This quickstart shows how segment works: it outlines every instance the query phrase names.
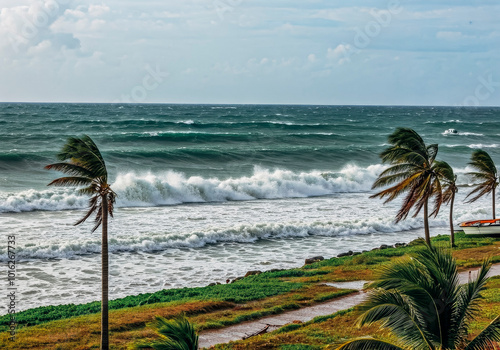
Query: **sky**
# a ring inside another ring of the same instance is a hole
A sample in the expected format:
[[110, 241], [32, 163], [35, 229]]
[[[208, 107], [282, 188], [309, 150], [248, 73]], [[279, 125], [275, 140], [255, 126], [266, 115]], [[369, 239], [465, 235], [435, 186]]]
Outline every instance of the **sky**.
[[328, 0], [102, 0], [0, 0], [0, 102], [70, 102], [276, 104], [379, 105], [500, 106], [500, 5], [499, 1], [449, 0], [390, 1]]

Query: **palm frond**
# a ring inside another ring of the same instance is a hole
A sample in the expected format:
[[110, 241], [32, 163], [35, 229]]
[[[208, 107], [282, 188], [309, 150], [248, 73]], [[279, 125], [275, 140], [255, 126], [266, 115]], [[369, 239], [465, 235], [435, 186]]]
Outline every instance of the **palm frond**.
[[156, 317], [156, 321], [153, 323], [156, 333], [160, 336], [159, 340], [148, 342], [143, 342], [135, 345], [136, 349], [146, 349], [151, 348], [161, 350], [198, 350], [198, 336], [193, 326], [185, 317], [181, 316], [176, 319], [168, 320], [161, 317]]
[[494, 188], [494, 184], [490, 182], [482, 182], [484, 183], [476, 184], [474, 189], [466, 196], [466, 199], [471, 196], [473, 197], [467, 201], [465, 202], [467, 203], [471, 203], [476, 201], [480, 198], [489, 193], [492, 192], [492, 188]]
[[438, 152], [438, 144], [433, 144], [426, 146], [423, 140], [417, 132], [408, 128], [397, 128], [387, 139], [392, 146], [383, 151], [380, 155], [384, 163], [390, 162], [392, 166], [382, 172], [372, 185], [372, 189], [391, 186], [369, 197], [372, 198], [385, 198], [385, 203], [390, 202], [401, 195], [406, 194], [402, 205], [395, 218], [396, 222], [406, 219], [413, 208], [413, 215], [417, 216], [423, 208], [427, 208], [430, 199], [434, 196], [434, 203], [433, 210], [429, 216], [437, 216], [441, 206], [445, 199], [440, 179], [433, 164]]
[[52, 170], [59, 171], [66, 174], [80, 177], [93, 178], [94, 174], [84, 167], [73, 163], [61, 162], [63, 163], [56, 163], [48, 165], [44, 167], [47, 170]]
[[359, 306], [359, 310], [364, 312], [358, 319], [358, 326], [370, 325], [376, 322], [381, 322], [381, 326], [389, 329], [400, 339], [401, 343], [411, 348], [420, 348], [426, 344], [430, 344], [429, 337], [433, 338], [422, 325], [425, 317], [418, 308], [414, 305], [412, 300], [398, 289], [385, 290], [378, 289], [370, 292], [368, 299]]
[[500, 342], [500, 314], [477, 336], [465, 347], [465, 350], [478, 350], [493, 349], [496, 342]]
[[490, 174], [494, 177], [496, 177], [497, 171], [496, 167], [493, 161], [487, 152], [483, 150], [479, 149], [478, 150], [474, 150], [471, 156], [471, 161], [469, 165], [481, 173]]
[[[449, 250], [439, 249], [427, 245], [424, 249], [417, 251], [410, 257], [399, 260], [381, 268], [374, 281], [367, 286], [371, 289], [369, 297], [356, 309], [362, 313], [358, 319], [358, 326], [369, 325], [379, 321], [380, 326], [390, 330], [397, 337], [399, 345], [409, 349], [460, 349], [483, 350], [490, 349], [494, 343], [500, 341], [500, 315], [476, 338], [468, 345], [468, 326], [480, 311], [479, 300], [488, 280], [487, 275], [491, 265], [491, 259], [485, 260], [475, 279], [464, 285], [460, 285], [457, 263]], [[342, 345], [346, 349], [351, 349], [349, 344], [353, 342], [352, 349], [363, 348], [365, 339], [356, 339]], [[367, 345], [366, 349], [375, 348], [376, 344], [372, 347]]]
[[[418, 173], [414, 173], [412, 174], [408, 174], [408, 176], [404, 177], [401, 182], [400, 182], [394, 186], [379, 192], [369, 197], [371, 198], [379, 197], [381, 198], [388, 197], [387, 202], [391, 201], [401, 194], [410, 190], [417, 179], [421, 175]], [[387, 180], [381, 179], [375, 182], [374, 187], [376, 183], [379, 188], [380, 184]], [[393, 180], [388, 180], [391, 181]]]
[[[89, 200], [89, 209], [85, 216], [81, 219], [77, 221], [74, 225], [75, 226], [79, 225], [87, 220], [92, 214], [97, 213], [98, 216], [101, 210], [100, 199], [101, 199], [99, 195], [93, 195]], [[91, 231], [94, 233], [95, 229]]]
[[52, 186], [84, 186], [89, 185], [92, 181], [93, 180], [85, 177], [63, 177], [54, 180], [47, 185]]
[[93, 174], [93, 177], [102, 177], [107, 182], [107, 172], [104, 160], [100, 152], [92, 139], [89, 136], [85, 135], [80, 138], [70, 137], [57, 156], [59, 160], [63, 161], [68, 160], [75, 165], [83, 167]]
[[475, 184], [473, 190], [468, 194], [466, 198], [473, 197], [467, 202], [470, 203], [475, 201], [487, 194], [494, 191], [498, 184], [498, 176], [497, 169], [493, 161], [487, 152], [482, 150], [474, 150], [471, 156], [471, 162], [467, 164], [477, 171], [466, 173], [466, 175], [471, 176], [475, 180], [483, 181], [481, 183]]
[[108, 207], [108, 214], [113, 217], [113, 212], [116, 195], [110, 188], [107, 182], [107, 169], [103, 158], [99, 150], [93, 141], [89, 136], [85, 135], [80, 138], [73, 137], [69, 138], [56, 157], [62, 162], [48, 165], [44, 169], [60, 171], [73, 176], [59, 178], [52, 181], [49, 185], [60, 186], [85, 186], [79, 189], [77, 193], [91, 196], [89, 203], [89, 210], [83, 218], [74, 225], [78, 225], [86, 221], [92, 214], [96, 214], [92, 233], [102, 224], [102, 200], [106, 200]]
[[344, 343], [335, 349], [338, 350], [404, 350], [406, 349], [393, 344], [379, 340], [367, 338], [360, 338], [358, 339], [354, 339]]
[[475, 316], [481, 312], [479, 305], [479, 302], [482, 298], [482, 293], [488, 280], [487, 275], [491, 266], [491, 260], [487, 259], [484, 260], [475, 280], [461, 286], [460, 287], [459, 293], [454, 311], [450, 318], [450, 337], [454, 342], [456, 344], [464, 342], [468, 335], [468, 326], [470, 321], [474, 320]]

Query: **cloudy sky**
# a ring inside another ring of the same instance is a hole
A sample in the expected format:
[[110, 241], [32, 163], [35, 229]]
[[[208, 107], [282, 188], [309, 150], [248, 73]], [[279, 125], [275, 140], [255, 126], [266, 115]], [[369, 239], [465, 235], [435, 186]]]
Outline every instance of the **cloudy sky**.
[[500, 105], [500, 5], [498, 1], [450, 0], [389, 1], [359, 0], [133, 0], [0, 0], [0, 101], [43, 102], [101, 102], [236, 103], [414, 105]]

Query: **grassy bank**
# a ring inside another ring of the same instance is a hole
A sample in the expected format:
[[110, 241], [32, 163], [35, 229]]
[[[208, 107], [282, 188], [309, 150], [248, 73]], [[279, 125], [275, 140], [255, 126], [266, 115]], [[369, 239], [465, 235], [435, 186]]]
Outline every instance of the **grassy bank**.
[[[416, 241], [406, 247], [375, 250], [358, 255], [326, 260], [299, 268], [282, 271], [269, 272], [247, 277], [231, 284], [196, 288], [173, 289], [123, 298], [110, 303], [110, 333], [113, 349], [126, 349], [128, 345], [138, 339], [156, 337], [146, 325], [157, 315], [171, 317], [184, 312], [199, 330], [217, 328], [319, 303], [352, 292], [327, 286], [323, 282], [371, 279], [377, 268], [398, 257], [422, 248], [421, 241]], [[0, 317], [0, 325], [3, 331], [0, 336], [0, 347], [10, 349], [85, 349], [98, 348], [100, 332], [100, 302], [81, 305], [64, 305], [53, 307], [41, 307], [16, 314], [19, 323], [16, 342], [12, 343], [8, 339], [7, 328], [9, 316]], [[352, 327], [354, 315], [349, 312], [331, 316], [337, 319], [334, 323], [329, 316], [306, 324], [286, 326], [278, 332], [219, 348], [224, 349], [267, 349], [300, 350], [322, 348], [335, 337], [359, 335], [356, 330], [351, 334], [344, 333]], [[462, 235], [458, 235], [454, 253], [461, 267], [477, 266], [485, 256], [492, 255], [495, 262], [500, 262], [500, 239], [488, 238], [468, 238]], [[434, 237], [433, 244], [443, 246], [449, 246], [448, 237]], [[314, 342], [301, 332], [314, 332], [310, 329], [318, 329], [318, 338]], [[321, 331], [333, 323], [339, 325], [337, 330]], [[500, 287], [496, 279], [491, 288]], [[366, 329], [359, 334], [374, 334]], [[282, 337], [289, 337], [290, 341], [285, 343]], [[268, 342], [265, 348], [258, 341]], [[342, 325], [347, 328], [341, 333]], [[304, 344], [302, 348], [296, 344]]]

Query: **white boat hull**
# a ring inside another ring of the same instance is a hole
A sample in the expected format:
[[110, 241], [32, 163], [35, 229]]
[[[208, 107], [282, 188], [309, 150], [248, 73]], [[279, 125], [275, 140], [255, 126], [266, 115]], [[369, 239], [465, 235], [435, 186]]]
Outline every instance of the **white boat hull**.
[[500, 235], [500, 225], [490, 225], [486, 226], [480, 225], [475, 225], [473, 226], [467, 226], [461, 227], [466, 235]]

